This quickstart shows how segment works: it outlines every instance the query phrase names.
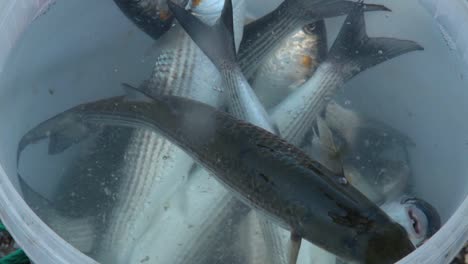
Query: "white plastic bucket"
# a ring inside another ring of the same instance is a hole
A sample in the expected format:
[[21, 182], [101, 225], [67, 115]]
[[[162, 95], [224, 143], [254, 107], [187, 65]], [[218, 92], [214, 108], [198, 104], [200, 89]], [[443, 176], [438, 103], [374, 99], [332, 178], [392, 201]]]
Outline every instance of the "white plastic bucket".
[[[45, 223], [41, 221], [27, 205], [15, 188], [4, 169], [0, 166], [0, 217], [21, 247], [25, 250], [30, 258], [37, 263], [97, 263], [74, 248], [52, 231]], [[398, 263], [448, 263], [457, 253], [468, 238], [468, 199], [465, 193], [465, 197], [454, 214], [447, 221], [438, 233], [433, 236], [429, 241]], [[20, 35], [33, 19], [42, 13], [51, 4], [52, 0], [5, 0], [0, 2], [0, 71], [2, 70], [7, 57], [11, 49]], [[468, 2], [464, 0], [421, 0], [425, 7], [433, 14], [435, 19], [439, 22], [444, 33], [453, 47], [465, 61], [468, 67], [468, 22]], [[254, 17], [262, 14], [256, 13], [255, 4], [261, 2], [257, 0], [251, 7], [248, 15]]]

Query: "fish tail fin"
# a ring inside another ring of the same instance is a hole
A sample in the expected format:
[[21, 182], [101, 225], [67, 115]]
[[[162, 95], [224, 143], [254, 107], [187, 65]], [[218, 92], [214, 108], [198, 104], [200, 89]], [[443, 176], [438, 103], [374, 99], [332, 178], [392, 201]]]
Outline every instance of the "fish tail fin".
[[382, 5], [372, 4], [365, 4], [361, 1], [355, 2], [356, 1], [338, 0], [285, 0], [284, 5], [291, 13], [296, 15], [296, 17], [305, 21], [309, 21], [312, 19], [316, 20], [338, 16], [350, 13], [357, 6], [362, 6], [365, 11], [389, 11], [391, 10]]
[[353, 9], [346, 19], [335, 41], [330, 50], [328, 60], [338, 65], [342, 65], [346, 80], [350, 79], [359, 73], [378, 64], [412, 51], [423, 50], [423, 47], [414, 41], [380, 37], [376, 38], [369, 38], [367, 34], [364, 16], [365, 6], [362, 3]]
[[99, 125], [85, 122], [78, 116], [68, 112], [64, 112], [41, 123], [27, 132], [19, 141], [16, 156], [16, 164], [18, 169], [20, 161], [20, 157], [25, 148], [32, 144], [35, 144], [44, 139], [49, 139], [48, 146], [48, 155], [56, 155], [65, 151], [74, 145], [82, 142], [89, 138], [98, 134], [100, 130]]
[[215, 65], [219, 69], [223, 67], [227, 63], [234, 63], [236, 60], [236, 52], [234, 35], [233, 10], [232, 0], [226, 0], [222, 11], [221, 16], [213, 26], [207, 25], [187, 10], [169, 0], [168, 0], [168, 4], [171, 11], [174, 15], [179, 23], [191, 38]]

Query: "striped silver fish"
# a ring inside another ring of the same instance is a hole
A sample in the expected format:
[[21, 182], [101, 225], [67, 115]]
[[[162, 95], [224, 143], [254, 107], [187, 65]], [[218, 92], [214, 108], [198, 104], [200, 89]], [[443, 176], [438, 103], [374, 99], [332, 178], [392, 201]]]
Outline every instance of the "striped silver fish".
[[307, 25], [302, 28], [297, 30], [292, 36], [287, 38], [277, 45], [277, 48], [272, 50], [266, 57], [251, 79], [252, 87], [263, 105], [266, 109], [270, 109], [278, 103], [296, 88], [303, 84], [306, 80], [310, 78], [318, 66], [326, 57], [327, 48], [326, 31], [324, 21], [322, 20], [315, 23]]
[[[175, 195], [184, 185], [194, 164], [192, 159], [177, 147], [151, 130], [143, 129], [135, 129], [129, 139], [128, 146], [124, 153], [125, 158], [117, 172], [121, 177], [120, 190], [115, 191], [119, 195], [113, 209], [105, 236], [102, 242], [101, 250], [103, 254], [100, 258], [111, 263], [132, 263], [140, 261], [139, 254], [149, 253], [157, 255], [166, 252], [166, 247], [157, 248], [142, 253], [145, 243], [144, 237], [154, 233], [150, 232], [167, 214], [171, 197]], [[151, 78], [142, 85], [141, 89], [152, 95], [163, 94], [177, 95], [198, 100], [216, 107], [220, 106], [222, 102], [222, 93], [221, 78], [216, 69], [180, 26], [176, 24], [157, 41], [160, 47]], [[213, 23], [222, 9], [217, 0], [191, 1], [188, 6], [202, 19], [207, 23]], [[234, 9], [238, 18], [242, 17], [244, 6], [243, 0], [238, 0]], [[173, 251], [167, 263], [176, 263], [177, 251]], [[160, 237], [155, 235], [149, 245], [153, 245]], [[242, 31], [236, 31], [236, 37], [240, 37]], [[243, 22], [240, 18], [238, 23]], [[242, 28], [242, 23], [238, 28]]]
[[[114, 263], [130, 263], [137, 262], [147, 256], [154, 259], [165, 259], [165, 263], [185, 263], [183, 256], [189, 252], [181, 253], [179, 243], [172, 244], [177, 250], [172, 251], [164, 236], [154, 233], [173, 211], [177, 210], [171, 199], [188, 195], [186, 190], [187, 180], [194, 165], [193, 160], [177, 147], [151, 130], [136, 129], [125, 152], [129, 158], [123, 162], [120, 171], [128, 181], [121, 183], [121, 189], [117, 193], [123, 194], [113, 210], [112, 221], [107, 232], [106, 244], [103, 251], [108, 256], [113, 256], [108, 261]], [[223, 102], [221, 78], [215, 67], [178, 24], [158, 40], [161, 51], [156, 61], [151, 78], [142, 85], [141, 89], [151, 95], [165, 94], [181, 96], [194, 99], [219, 108]], [[195, 14], [206, 23], [213, 24], [223, 7], [218, 0], [191, 1], [190, 7]], [[234, 11], [239, 18], [243, 16], [244, 2], [240, 0], [235, 2]], [[193, 237], [193, 233], [187, 232], [178, 236], [173, 233], [174, 240], [183, 241], [190, 241]], [[236, 27], [236, 36], [241, 36], [243, 22], [240, 18]], [[176, 220], [164, 226], [169, 230], [178, 229]], [[192, 209], [189, 200], [180, 201], [182, 207], [188, 210]], [[154, 248], [159, 241], [166, 246]], [[188, 249], [191, 243], [183, 243]], [[147, 239], [152, 242], [146, 244]], [[145, 255], [140, 257], [140, 253]]]
[[[225, 1], [222, 14], [218, 22], [213, 26], [208, 25], [184, 9], [174, 4], [169, 5], [176, 18], [187, 32], [217, 67], [223, 77], [224, 83], [227, 90], [227, 104], [229, 111], [236, 117], [249, 122], [272, 132], [276, 131], [269, 119], [267, 112], [259, 101], [237, 64], [235, 57], [233, 20], [235, 22], [231, 1]], [[261, 232], [263, 235], [251, 237], [244, 235], [242, 239], [258, 246], [239, 248], [236, 253], [237, 257], [227, 262], [240, 261], [239, 263], [284, 263], [282, 252], [284, 246], [281, 242], [276, 228], [267, 220], [256, 217], [255, 213], [250, 213], [249, 221], [237, 221], [232, 224], [239, 224], [240, 234], [245, 234], [242, 229], [251, 230], [254, 225], [257, 229], [256, 234]], [[221, 209], [225, 212], [234, 212], [239, 220], [243, 220], [249, 210], [226, 190], [223, 196], [216, 198], [225, 201], [226, 206], [218, 209], [203, 208], [207, 215], [212, 215], [212, 211]], [[212, 226], [212, 230], [218, 233], [224, 226]], [[197, 255], [213, 255], [203, 252], [198, 252]], [[242, 225], [242, 222], [252, 223], [253, 226]], [[248, 256], [242, 257], [242, 252], [250, 252]], [[228, 242], [232, 243], [232, 237]]]
[[422, 49], [422, 47], [413, 41], [401, 40], [389, 38], [369, 38], [366, 34], [363, 9], [359, 9], [360, 11], [352, 15], [347, 17], [338, 36], [329, 52], [326, 60], [321, 63], [311, 78], [271, 110], [272, 117], [278, 126], [281, 134], [292, 134], [294, 138], [291, 142], [296, 145], [300, 145], [303, 141], [306, 134], [312, 126], [315, 119], [324, 109], [335, 93], [345, 82], [366, 69], [390, 59], [409, 52]]
[[[380, 122], [366, 118], [352, 110], [342, 107], [332, 99], [324, 111], [325, 120], [319, 117], [317, 119], [319, 134], [311, 138], [311, 142], [302, 147], [311, 157], [337, 173], [344, 172], [349, 182], [373, 201], [380, 204], [386, 201], [392, 202], [407, 192], [408, 180], [410, 172], [409, 165], [409, 158], [405, 148], [413, 144], [409, 138], [392, 128]], [[292, 37], [285, 40], [269, 54], [257, 71], [252, 79], [252, 86], [262, 103], [268, 108], [274, 106], [282, 99], [305, 82], [314, 72], [317, 66], [326, 56], [326, 31], [322, 23], [316, 23], [297, 31]], [[340, 150], [333, 143], [334, 137], [339, 136], [347, 146], [346, 154], [341, 151], [340, 155], [350, 155], [354, 152], [353, 158], [359, 156], [361, 161], [368, 160], [369, 149], [364, 150], [358, 146], [365, 145], [364, 139], [370, 133], [393, 142], [392, 146], [382, 144], [379, 148], [384, 156], [380, 156], [381, 164], [365, 164], [366, 168], [357, 164], [356, 160], [340, 159], [337, 154]], [[310, 248], [307, 250], [302, 250], [299, 261], [307, 261], [302, 259], [303, 253], [309, 254], [309, 260], [313, 263], [335, 263], [321, 259], [335, 260], [330, 254], [316, 249], [313, 245], [302, 245]], [[393, 215], [394, 210], [389, 212], [391, 217], [400, 222], [411, 236], [416, 237], [414, 228], [409, 228], [407, 218], [403, 219], [397, 215]], [[428, 218], [439, 218], [437, 211], [433, 210], [426, 210]], [[389, 150], [394, 153], [389, 161]], [[329, 130], [329, 126], [334, 131], [335, 135]], [[426, 233], [431, 235], [431, 231]], [[380, 168], [378, 172], [376, 167]]]
[[248, 83], [236, 61], [236, 53], [234, 37], [234, 18], [231, 0], [225, 0], [222, 14], [217, 23], [213, 26], [208, 25], [186, 10], [176, 4], [169, 2], [169, 6], [179, 23], [216, 66], [223, 77], [224, 83], [227, 90], [227, 99], [226, 103], [230, 113], [243, 120], [247, 120], [252, 123], [273, 132], [275, 131], [274, 127], [269, 120], [269, 116]]
[[[263, 62], [266, 56], [285, 40], [304, 26], [326, 18], [347, 14], [358, 4], [357, 2], [342, 0], [286, 0], [274, 10], [268, 14], [252, 23], [248, 24], [244, 30], [244, 36], [238, 53], [239, 64], [247, 78], [250, 79], [258, 68]], [[365, 11], [373, 11], [382, 10], [383, 6], [379, 5], [365, 4]]]
[[[271, 132], [275, 131], [266, 112], [253, 92], [240, 70], [235, 59], [235, 51], [233, 47], [232, 34], [232, 13], [230, 14], [229, 7], [216, 25], [210, 28], [183, 9], [174, 4], [169, 6], [178, 20], [188, 33], [219, 69], [224, 78], [227, 89], [230, 91], [228, 104], [230, 112], [235, 116], [267, 129]], [[277, 248], [281, 248], [283, 243], [277, 242]], [[289, 139], [290, 134], [282, 135], [284, 138]], [[382, 10], [387, 10], [383, 7], [378, 7]], [[231, 199], [228, 195], [225, 199]]]

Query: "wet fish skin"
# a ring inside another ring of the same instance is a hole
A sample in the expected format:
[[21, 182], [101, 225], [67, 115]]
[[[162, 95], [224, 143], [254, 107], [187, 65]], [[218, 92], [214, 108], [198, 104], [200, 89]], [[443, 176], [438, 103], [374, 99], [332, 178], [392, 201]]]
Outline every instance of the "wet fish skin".
[[324, 20], [319, 21], [308, 25], [292, 33], [292, 35], [284, 40], [274, 49], [268, 54], [263, 62], [255, 72], [254, 76], [249, 79], [255, 92], [266, 109], [270, 109], [279, 103], [284, 98], [295, 89], [301, 85], [312, 76], [319, 64], [325, 60], [328, 46], [327, 48], [326, 30]]
[[403, 228], [389, 219], [382, 211], [350, 185], [342, 185], [330, 175], [325, 175], [317, 169], [318, 165], [298, 149], [265, 130], [238, 120], [223, 112], [218, 111], [207, 105], [188, 99], [171, 96], [153, 97], [154, 102], [142, 101], [129, 101], [123, 96], [80, 105], [62, 114], [66, 118], [71, 115], [83, 122], [129, 126], [142, 126], [156, 130], [183, 149], [210, 171], [214, 173], [220, 181], [238, 194], [242, 199], [281, 223], [286, 227], [293, 229], [306, 239], [344, 258], [364, 261], [368, 263], [384, 263], [397, 260], [410, 252], [414, 249]]
[[[117, 202], [112, 215], [113, 222], [109, 224], [105, 240], [101, 240], [104, 254], [113, 257], [106, 262], [113, 263], [132, 263], [133, 252], [141, 246], [136, 242], [138, 238], [147, 233], [149, 228], [164, 214], [164, 205], [170, 198], [187, 179], [189, 170], [194, 161], [182, 151], [166, 139], [150, 130], [143, 128], [136, 128], [129, 140], [127, 151], [128, 162], [123, 163], [120, 170], [125, 177], [118, 193], [122, 194]], [[179, 26], [176, 26], [159, 39], [161, 50], [155, 62], [151, 77], [142, 85], [142, 89], [150, 94], [168, 94], [189, 97], [217, 107], [222, 102], [219, 97], [220, 91], [216, 89], [221, 78], [215, 74], [217, 70]], [[200, 89], [208, 85], [211, 89]], [[202, 78], [210, 75], [211, 79]], [[195, 65], [201, 65], [197, 69]], [[148, 209], [148, 204], [152, 205]]]
[[[233, 45], [234, 41], [234, 29], [233, 25], [234, 19], [231, 1], [224, 1], [224, 6], [222, 14], [217, 23], [211, 26], [198, 19], [187, 11], [176, 5], [169, 3], [169, 7], [179, 22], [186, 31], [217, 67], [223, 77], [227, 92], [226, 99], [229, 112], [237, 118], [241, 119], [256, 125], [274, 133], [278, 133], [275, 125], [271, 122], [270, 118], [246, 79], [237, 63], [236, 56], [236, 51]], [[271, 258], [267, 262], [274, 263], [283, 263], [282, 254], [284, 247], [280, 238], [279, 230], [267, 220], [261, 216], [257, 217], [250, 217], [257, 225], [264, 238], [264, 246], [268, 252], [262, 255]], [[233, 208], [226, 207], [222, 209], [229, 212], [235, 210], [241, 214], [246, 215], [245, 210], [238, 210], [243, 207], [240, 201], [236, 207], [234, 203], [225, 203]], [[255, 263], [261, 263], [267, 261], [267, 259], [262, 260], [258, 257], [250, 249], [250, 253], [247, 257], [248, 261]], [[231, 194], [227, 192], [224, 196], [218, 198], [224, 200], [232, 200]], [[258, 241], [258, 237], [252, 236], [251, 239]], [[271, 257], [274, 255], [278, 257]]]
[[[19, 165], [20, 155], [25, 148], [31, 144], [34, 144], [45, 138], [50, 138], [48, 148], [48, 154], [53, 155], [61, 152], [75, 144], [80, 142], [90, 137], [100, 131], [98, 126], [91, 124], [87, 124], [77, 123], [73, 117], [67, 118], [58, 117], [55, 121], [53, 118], [50, 122], [44, 122], [36, 126], [22, 137], [18, 145], [17, 158], [16, 156], [17, 168]], [[60, 130], [62, 133], [51, 134], [52, 130]]]
[[[232, 17], [226, 16], [224, 11], [219, 24], [212, 28], [205, 26], [202, 22], [198, 21], [186, 11], [174, 5], [169, 6], [181, 24], [191, 36], [194, 40], [206, 53], [221, 72], [225, 72], [224, 75], [227, 85], [231, 91], [241, 90], [240, 87], [250, 91], [245, 79], [238, 79], [237, 76], [241, 76], [235, 61], [235, 51], [232, 47], [232, 34], [229, 34], [232, 30], [230, 23], [232, 23]], [[266, 114], [258, 115], [260, 118], [255, 119], [255, 117], [249, 116], [246, 113], [256, 113], [252, 109], [260, 103], [244, 98], [240, 96], [241, 92], [232, 92], [230, 98], [237, 104], [231, 112], [236, 116], [242, 119], [247, 120], [254, 124], [261, 124], [257, 120], [266, 120], [260, 116], [266, 116]], [[240, 110], [243, 105], [244, 111]], [[217, 42], [221, 45], [216, 45]], [[264, 125], [259, 125], [264, 127]]]
[[[114, 211], [112, 225], [109, 225], [107, 240], [102, 240], [106, 243], [103, 252], [114, 251], [113, 258], [107, 262], [133, 263], [134, 252], [139, 250], [142, 246], [139, 239], [149, 233], [148, 229], [164, 217], [165, 205], [179, 190], [189, 177], [188, 173], [194, 162], [188, 155], [166, 139], [148, 129], [136, 128], [134, 134], [129, 140], [129, 146], [127, 150], [129, 159], [121, 168], [125, 175], [135, 175], [126, 177], [128, 180], [122, 184], [122, 189], [118, 192], [123, 194]], [[222, 100], [221, 77], [213, 65], [180, 26], [176, 24], [170, 31], [159, 39], [160, 52], [155, 62], [151, 77], [141, 85], [141, 89], [151, 95], [158, 95], [162, 94], [182, 96], [198, 100], [216, 107], [221, 106]], [[178, 258], [177, 251], [174, 251], [173, 258], [168, 260], [172, 263]], [[157, 250], [165, 250], [163, 247]], [[152, 205], [148, 209], [148, 204]], [[130, 238], [138, 242], [133, 242]]]
[[223, 11], [219, 20], [212, 26], [207, 25], [183, 8], [169, 1], [169, 7], [181, 25], [218, 69], [223, 77], [228, 94], [226, 103], [231, 113], [238, 118], [249, 121], [272, 132], [276, 131], [267, 113], [250, 86], [237, 63], [234, 36], [234, 20], [232, 4], [231, 0], [224, 1]]
[[[193, 162], [186, 154], [165, 139], [150, 130], [142, 128], [136, 128], [128, 140], [128, 147], [125, 151], [127, 159], [115, 173], [124, 176], [125, 181], [120, 183], [122, 188], [116, 192], [124, 195], [118, 195], [119, 200], [112, 214], [111, 221], [104, 237], [100, 242], [103, 253], [113, 257], [104, 262], [114, 263], [118, 262], [123, 263], [132, 262], [133, 253], [139, 249], [141, 235], [147, 235], [148, 225], [154, 225], [164, 213], [165, 200], [168, 193], [177, 185], [183, 184], [183, 178]], [[161, 50], [154, 67], [151, 78], [140, 88], [151, 95], [166, 94], [178, 95], [195, 99], [218, 107], [221, 102], [219, 98], [222, 93], [220, 76], [216, 69], [179, 25], [175, 25], [170, 31], [159, 39]], [[79, 120], [70, 119], [62, 132], [48, 135], [47, 131], [59, 124], [51, 120], [42, 124], [50, 127], [43, 129], [34, 129], [24, 137], [20, 153], [24, 147], [43, 138], [70, 139], [70, 144], [65, 140], [50, 141], [51, 148], [60, 153], [71, 144], [79, 143], [81, 137], [89, 137], [91, 124], [82, 125], [87, 131], [70, 125], [80, 125]], [[186, 263], [179, 252], [180, 246], [176, 249], [169, 260], [173, 263]], [[195, 8], [198, 17], [205, 20], [203, 16], [203, 10]], [[206, 220], [200, 220], [201, 224], [209, 226], [212, 221]], [[168, 178], [167, 174], [179, 176]], [[152, 204], [152, 209], [148, 209], [148, 204]], [[207, 4], [211, 1], [205, 1], [201, 4]], [[179, 234], [178, 238], [187, 238]], [[241, 9], [236, 4], [237, 12]], [[95, 242], [92, 237], [90, 243]], [[211, 11], [216, 12], [212, 7]], [[200, 263], [204, 263], [202, 258]]]
[[[250, 79], [254, 73], [261, 64], [266, 56], [285, 39], [289, 37], [294, 32], [307, 24], [313, 23], [322, 19], [347, 14], [357, 6], [357, 2], [341, 0], [286, 0], [273, 11], [261, 18], [247, 25], [244, 30], [244, 36], [239, 49], [239, 64], [247, 78]], [[379, 5], [365, 4], [366, 11], [388, 10], [386, 7]]]
[[369, 38], [365, 30], [364, 11], [363, 6], [358, 6], [347, 17], [338, 36], [329, 52], [328, 57], [317, 69], [312, 77], [279, 104], [271, 110], [272, 119], [278, 125], [281, 134], [288, 133], [295, 135], [291, 142], [295, 145], [300, 145], [304, 139], [304, 137], [311, 127], [316, 117], [320, 114], [331, 99], [335, 92], [347, 81], [366, 69], [390, 59], [409, 52], [424, 49], [419, 45], [412, 41], [394, 39], [390, 38]]
[[[143, 31], [156, 40], [158, 39], [172, 27], [174, 17], [169, 10], [165, 0], [114, 0], [115, 4], [119, 7], [122, 12]], [[174, 0], [182, 5], [186, 6], [189, 0]]]
[[388, 125], [342, 106], [335, 101], [331, 101], [326, 107], [322, 114], [327, 126], [333, 135], [334, 140], [340, 142], [340, 155], [342, 160], [350, 170], [354, 171], [353, 175], [359, 176], [356, 180], [369, 186], [371, 190], [377, 191], [382, 197], [376, 203], [381, 204], [387, 200], [392, 200], [400, 196], [408, 190], [406, 190], [411, 175], [410, 164], [410, 158], [408, 152], [408, 148], [414, 146], [414, 142], [407, 136]]
[[[333, 107], [327, 107], [327, 115], [332, 116], [334, 122], [339, 121], [339, 131], [332, 131], [321, 117], [317, 118], [317, 128], [319, 132], [314, 134], [313, 142], [315, 145], [303, 149], [314, 159], [333, 171], [338, 172], [342, 171], [350, 184], [379, 206], [394, 220], [405, 228], [413, 244], [418, 247], [421, 242], [431, 237], [440, 227], [440, 217], [436, 209], [424, 200], [414, 197], [408, 197], [407, 193], [412, 193], [408, 188], [410, 173], [409, 164], [410, 160], [406, 150], [407, 144], [404, 144], [409, 138], [380, 122], [374, 121], [332, 102]], [[389, 142], [376, 146], [372, 143], [366, 144], [366, 140], [371, 141], [376, 138], [382, 138]], [[343, 137], [341, 147], [337, 148], [333, 138], [336, 134]], [[387, 152], [395, 152], [393, 156], [386, 156]], [[362, 136], [361, 130], [367, 131]], [[354, 137], [342, 136], [347, 134]], [[330, 125], [337, 125], [337, 122]]]
[[408, 232], [411, 242], [417, 247], [421, 246], [422, 244], [439, 230], [441, 226], [441, 221], [440, 216], [434, 207], [422, 199], [415, 197], [406, 195], [396, 199], [385, 203], [380, 207], [388, 214], [393, 215], [394, 219], [402, 225], [407, 230], [412, 230]]

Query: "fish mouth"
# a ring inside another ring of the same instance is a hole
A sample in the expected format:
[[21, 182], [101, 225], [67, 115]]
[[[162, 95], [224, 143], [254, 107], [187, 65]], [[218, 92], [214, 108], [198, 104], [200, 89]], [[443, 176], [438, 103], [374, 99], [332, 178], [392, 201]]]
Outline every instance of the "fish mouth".
[[[419, 238], [423, 236], [423, 232], [422, 228], [421, 223], [417, 214], [416, 210], [420, 210], [412, 207], [408, 207], [406, 211], [411, 223], [414, 232], [417, 236]], [[421, 214], [423, 213], [421, 212], [420, 212]]]
[[417, 248], [424, 243], [440, 228], [440, 218], [437, 212], [433, 207], [426, 202], [420, 199], [416, 198], [405, 198], [401, 200], [401, 204], [405, 205], [405, 211], [406, 213], [413, 232], [409, 235], [411, 239]]

